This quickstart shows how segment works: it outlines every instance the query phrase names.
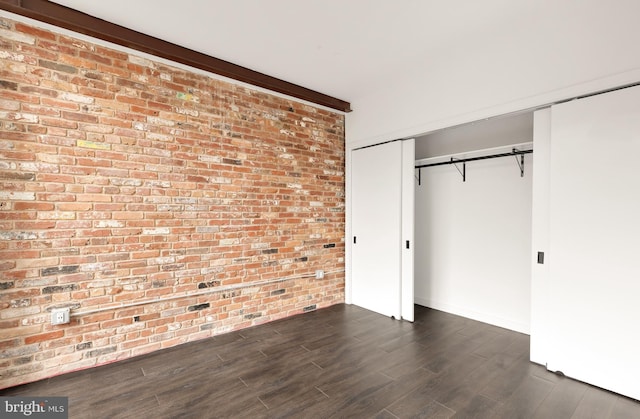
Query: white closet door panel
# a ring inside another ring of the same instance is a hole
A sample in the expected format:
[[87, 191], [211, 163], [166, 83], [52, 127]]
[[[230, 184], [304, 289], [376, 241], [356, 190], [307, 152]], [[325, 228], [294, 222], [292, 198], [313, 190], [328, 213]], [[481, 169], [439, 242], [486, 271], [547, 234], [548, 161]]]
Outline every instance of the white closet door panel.
[[362, 307], [389, 316], [400, 318], [401, 236], [402, 142], [398, 141], [357, 150], [352, 153], [352, 232], [356, 242], [352, 244], [352, 303]]
[[636, 399], [640, 399], [640, 374], [638, 324], [640, 313], [640, 176], [638, 170], [638, 158], [640, 154], [640, 87], [633, 87], [552, 107], [550, 166], [550, 250], [545, 262], [549, 264], [549, 327], [548, 369]]
[[402, 222], [402, 244], [401, 262], [402, 266], [401, 270], [402, 274], [401, 285], [401, 313], [402, 319], [412, 322], [414, 321], [414, 273], [415, 221], [415, 139], [409, 139], [402, 142]]

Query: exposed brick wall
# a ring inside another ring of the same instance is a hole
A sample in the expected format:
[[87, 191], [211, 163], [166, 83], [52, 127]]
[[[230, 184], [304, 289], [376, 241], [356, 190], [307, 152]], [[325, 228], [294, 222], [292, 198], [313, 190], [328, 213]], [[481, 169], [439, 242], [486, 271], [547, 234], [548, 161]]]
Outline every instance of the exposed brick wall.
[[[344, 115], [272, 95], [0, 17], [0, 388], [118, 360], [342, 302], [344, 295]], [[274, 279], [284, 281], [71, 317], [71, 324], [53, 326], [49, 324], [51, 307], [71, 306], [74, 313], [212, 290], [234, 284], [250, 284]], [[330, 272], [322, 281], [310, 277], [318, 268]]]

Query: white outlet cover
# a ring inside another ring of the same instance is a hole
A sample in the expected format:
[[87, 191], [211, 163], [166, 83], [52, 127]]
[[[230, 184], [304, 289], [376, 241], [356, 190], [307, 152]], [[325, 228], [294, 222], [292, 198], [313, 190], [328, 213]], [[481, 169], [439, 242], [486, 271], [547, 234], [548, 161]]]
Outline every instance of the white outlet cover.
[[57, 309], [52, 309], [51, 314], [51, 325], [65, 324], [70, 322], [70, 308], [59, 308]]

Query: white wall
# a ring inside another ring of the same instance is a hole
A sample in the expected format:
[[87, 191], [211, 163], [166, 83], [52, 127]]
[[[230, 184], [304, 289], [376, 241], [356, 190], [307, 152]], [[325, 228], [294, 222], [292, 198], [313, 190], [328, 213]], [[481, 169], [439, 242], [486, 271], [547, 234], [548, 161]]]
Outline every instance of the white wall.
[[416, 187], [415, 301], [419, 304], [529, 334], [530, 319], [531, 251], [532, 160], [530, 154], [525, 156], [525, 175], [521, 179], [518, 165], [513, 157], [478, 161], [466, 163], [467, 179], [465, 183], [454, 166], [448, 165], [422, 169], [421, 185]]
[[542, 0], [526, 6], [530, 8], [523, 19], [502, 27], [490, 28], [465, 42], [435, 52], [427, 57], [417, 57], [412, 62], [398, 62], [398, 77], [360, 97], [350, 98], [353, 110], [346, 118], [346, 135], [348, 148], [353, 145], [359, 146], [397, 138], [404, 138], [467, 122], [529, 108], [591, 92], [640, 81], [640, 54], [636, 53], [640, 30], [637, 19], [640, 14], [640, 0], [594, 0], [572, 1]]

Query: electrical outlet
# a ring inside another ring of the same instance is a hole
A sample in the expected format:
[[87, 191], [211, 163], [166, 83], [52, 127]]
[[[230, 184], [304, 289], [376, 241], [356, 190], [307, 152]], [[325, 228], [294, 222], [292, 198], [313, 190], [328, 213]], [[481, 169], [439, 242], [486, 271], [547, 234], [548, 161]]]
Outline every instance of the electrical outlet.
[[70, 322], [70, 310], [67, 306], [67, 308], [58, 308], [52, 309], [51, 314], [51, 324], [54, 325], [65, 324]]
[[323, 279], [325, 275], [325, 274], [324, 270], [316, 270], [315, 273], [315, 278], [318, 279]]

